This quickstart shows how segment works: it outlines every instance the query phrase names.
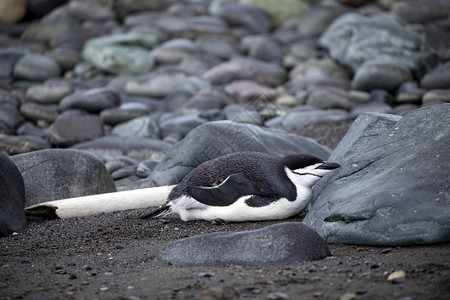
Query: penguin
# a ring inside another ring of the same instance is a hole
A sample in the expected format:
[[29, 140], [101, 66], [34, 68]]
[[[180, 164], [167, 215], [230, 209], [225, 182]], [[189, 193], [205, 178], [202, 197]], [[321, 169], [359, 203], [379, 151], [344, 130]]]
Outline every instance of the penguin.
[[310, 202], [312, 194], [312, 186], [327, 173], [339, 167], [338, 163], [324, 161], [316, 157], [305, 154], [296, 154], [279, 157], [257, 152], [238, 152], [219, 157], [201, 164], [184, 177], [182, 181], [173, 188], [169, 194], [165, 205], [141, 216], [142, 219], [149, 218], [163, 217], [175, 212], [183, 221], [198, 220], [233, 222], [276, 220], [289, 218], [301, 212]]

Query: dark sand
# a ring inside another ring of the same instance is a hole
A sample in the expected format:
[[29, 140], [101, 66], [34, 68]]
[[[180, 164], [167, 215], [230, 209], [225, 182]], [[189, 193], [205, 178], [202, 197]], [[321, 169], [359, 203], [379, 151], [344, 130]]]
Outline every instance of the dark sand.
[[[350, 292], [357, 299], [450, 299], [450, 244], [404, 247], [366, 247], [358, 245], [329, 245], [333, 256], [320, 261], [295, 263], [290, 265], [260, 266], [231, 265], [214, 267], [181, 267], [154, 263], [154, 258], [165, 245], [177, 239], [215, 231], [238, 231], [255, 229], [282, 221], [237, 223], [217, 225], [202, 221], [186, 222], [172, 218], [165, 220], [141, 220], [132, 218], [144, 211], [137, 210], [62, 220], [30, 219], [28, 227], [16, 235], [0, 239], [0, 299], [222, 299], [214, 294], [226, 291], [226, 295], [236, 295], [235, 299], [332, 299], [338, 299]], [[329, 148], [334, 148], [348, 128], [349, 123], [308, 130], [302, 134], [321, 139]], [[406, 280], [395, 284], [386, 280], [390, 273], [399, 270], [406, 271]], [[302, 221], [301, 215], [288, 221]]]

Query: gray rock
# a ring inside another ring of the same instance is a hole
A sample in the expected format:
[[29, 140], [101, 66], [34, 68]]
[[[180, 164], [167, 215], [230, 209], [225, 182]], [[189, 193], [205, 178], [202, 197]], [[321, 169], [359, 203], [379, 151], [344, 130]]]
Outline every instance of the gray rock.
[[392, 9], [392, 13], [398, 16], [404, 20], [409, 23], [425, 23], [438, 20], [442, 20], [448, 18], [450, 11], [450, 3], [445, 0], [429, 0], [425, 2], [418, 0], [412, 0], [403, 2], [405, 1], [394, 2]]
[[412, 74], [419, 77], [425, 72], [433, 67], [436, 62], [436, 56], [427, 44], [417, 35], [405, 29], [391, 18], [383, 15], [369, 18], [355, 13], [348, 13], [335, 20], [328, 28], [320, 38], [320, 43], [328, 49], [332, 57], [337, 61], [355, 71], [365, 62], [375, 59], [381, 59], [393, 62], [398, 66], [406, 69]]
[[421, 86], [427, 89], [446, 89], [450, 88], [450, 61], [439, 66], [432, 70], [424, 76], [422, 78], [420, 82]]
[[105, 162], [105, 166], [109, 174], [111, 174], [116, 171], [122, 168], [137, 164], [138, 162], [135, 160], [126, 156], [119, 156], [109, 159]]
[[242, 40], [241, 44], [241, 48], [248, 52], [248, 56], [265, 61], [271, 61], [278, 62], [282, 60], [283, 56], [283, 52], [279, 44], [272, 38], [268, 36], [247, 36]]
[[47, 130], [48, 139], [53, 145], [62, 146], [68, 146], [97, 138], [103, 135], [103, 127], [102, 129], [103, 121], [99, 116], [93, 115], [84, 115], [64, 114], [59, 116], [53, 124]]
[[115, 73], [119, 73], [123, 71], [149, 71], [153, 66], [153, 60], [150, 51], [156, 44], [156, 38], [152, 35], [148, 35], [132, 33], [125, 34], [119, 34], [91, 39], [84, 45], [83, 52], [83, 57], [89, 62], [99, 68]]
[[252, 80], [265, 85], [274, 86], [280, 85], [285, 80], [286, 72], [281, 66], [275, 63], [264, 62], [262, 61], [250, 58], [237, 58], [218, 65], [212, 68], [203, 74], [204, 78], [210, 81], [214, 84], [223, 84], [238, 80]]
[[299, 222], [285, 222], [255, 230], [239, 232], [220, 232], [210, 233], [178, 240], [171, 243], [162, 250], [155, 259], [156, 262], [172, 264], [182, 266], [200, 266], [234, 264], [257, 265], [278, 265], [323, 259], [331, 254], [326, 244], [315, 231]]
[[[312, 110], [305, 109], [303, 110], [294, 110], [288, 113], [280, 118], [280, 126], [286, 130], [290, 132], [294, 132], [303, 127], [313, 124], [319, 124], [325, 122], [331, 122], [342, 121], [347, 120], [351, 118], [348, 112], [342, 109]], [[271, 125], [271, 122], [265, 125]], [[272, 120], [270, 121], [274, 122], [277, 120]]]
[[123, 104], [119, 107], [115, 107], [107, 109], [101, 111], [100, 115], [106, 124], [114, 125], [132, 120], [133, 119], [141, 117], [149, 114], [150, 110], [145, 104], [137, 102], [129, 102]]
[[419, 88], [418, 84], [415, 82], [406, 82], [401, 85], [397, 90], [395, 101], [396, 104], [409, 103], [411, 103], [420, 104], [422, 99], [423, 94], [427, 91], [425, 89]]
[[137, 95], [147, 96], [152, 97], [164, 97], [166, 96], [185, 83], [189, 76], [185, 72], [175, 71], [166, 71], [155, 73], [145, 74], [129, 80], [125, 87], [126, 92], [130, 94]]
[[423, 95], [422, 100], [422, 105], [424, 106], [440, 104], [445, 103], [449, 103], [450, 101], [450, 90], [446, 89], [447, 90], [439, 89], [436, 89], [428, 91]]
[[265, 86], [249, 80], [239, 80], [225, 85], [224, 90], [235, 99], [241, 102], [256, 101], [259, 97], [263, 97], [269, 99], [275, 99], [279, 96], [279, 92], [275, 89], [267, 86]]
[[374, 59], [364, 62], [357, 70], [352, 81], [352, 88], [356, 90], [370, 91], [376, 89], [381, 89], [389, 91], [394, 91], [403, 83], [413, 79], [410, 71], [404, 66], [396, 62], [382, 59]]
[[50, 145], [47, 140], [38, 136], [30, 135], [10, 136], [12, 135], [0, 135], [0, 150], [8, 153], [12, 155], [17, 154], [25, 153], [27, 152], [40, 150], [50, 148]]
[[179, 116], [173, 116], [165, 118], [163, 116], [160, 121], [159, 126], [161, 131], [161, 135], [164, 139], [169, 136], [173, 136], [179, 139], [184, 138], [190, 131], [199, 126], [207, 122], [207, 121], [196, 116], [183, 115]]
[[236, 105], [230, 105], [226, 107], [223, 111], [225, 115], [227, 120], [239, 123], [252, 124], [262, 126], [263, 124], [263, 119], [261, 115], [255, 110], [250, 106], [244, 105], [234, 104]]
[[98, 88], [90, 89], [86, 91], [78, 92], [73, 93], [63, 98], [59, 104], [60, 111], [64, 111], [70, 109], [80, 109], [92, 113], [97, 113], [102, 110], [118, 106], [120, 105], [120, 96], [117, 91], [111, 88], [107, 87], [106, 88], [102, 87], [103, 88]]
[[39, 137], [45, 139], [46, 137], [45, 131], [39, 127], [30, 122], [26, 122], [22, 124], [17, 128], [17, 135], [30, 135]]
[[36, 121], [43, 120], [51, 123], [55, 121], [59, 115], [58, 104], [42, 104], [30, 101], [28, 101], [20, 106], [20, 113], [24, 116], [29, 120]]
[[151, 158], [158, 158], [172, 146], [171, 144], [158, 140], [149, 138], [135, 137], [105, 136], [92, 140], [74, 145], [70, 148], [88, 151], [104, 159], [110, 159], [117, 156], [127, 156], [136, 160], [141, 161]]
[[313, 37], [318, 38], [327, 28], [334, 20], [343, 14], [351, 10], [345, 6], [333, 4], [322, 5], [318, 4], [310, 7], [306, 13], [304, 13], [299, 17], [292, 21], [293, 25], [292, 26], [300, 33], [304, 35]]
[[81, 51], [76, 48], [75, 49], [69, 48], [65, 48], [66, 45], [62, 45], [59, 47], [55, 47], [48, 52], [47, 51], [47, 56], [56, 61], [61, 68], [63, 73], [70, 70], [74, 69], [76, 65], [82, 62], [82, 58]]
[[265, 10], [255, 6], [236, 3], [226, 4], [228, 5], [223, 6], [219, 12], [219, 16], [223, 18], [230, 26], [235, 27], [244, 27], [252, 33], [268, 33], [272, 26], [271, 22]]
[[152, 51], [152, 55], [157, 63], [164, 64], [171, 64], [178, 63], [184, 58], [194, 53], [198, 52], [199, 49], [197, 47], [192, 41], [186, 38], [175, 38], [163, 43], [157, 47]]
[[126, 122], [120, 124], [115, 126], [112, 131], [112, 134], [124, 137], [132, 136], [136, 137], [153, 138], [159, 138], [160, 132], [159, 127], [156, 120], [148, 116], [144, 116], [142, 117], [136, 118]]
[[25, 188], [23, 179], [18, 169], [11, 159], [2, 152], [0, 150], [0, 169], [2, 170], [0, 173], [0, 207], [3, 207], [0, 211], [0, 237], [4, 237], [11, 233], [19, 230], [26, 226], [26, 219], [24, 211], [25, 203]]
[[14, 78], [27, 80], [34, 81], [43, 81], [50, 78], [60, 76], [61, 70], [57, 63], [52, 59], [48, 57], [42, 55], [34, 54], [26, 54], [16, 63], [14, 69], [13, 74]]
[[74, 17], [81, 20], [104, 21], [114, 18], [114, 12], [109, 8], [100, 4], [82, 1], [71, 1], [68, 6], [68, 12], [69, 16]]
[[1, 103], [0, 101], [0, 133], [13, 134], [15, 131], [15, 127], [20, 123], [21, 119], [18, 108], [14, 104], [10, 103]]
[[448, 190], [448, 171], [450, 167], [450, 131], [450, 119], [446, 117], [450, 112], [450, 103], [421, 108], [411, 112], [397, 121], [399, 117], [389, 115], [369, 114], [361, 115], [355, 122], [342, 142], [331, 155], [330, 160], [339, 162], [342, 167], [325, 177], [315, 188], [312, 205], [309, 212], [303, 222], [315, 229], [328, 243], [338, 243], [374, 245], [395, 245], [430, 244], [450, 241], [449, 211], [450, 201]]
[[12, 160], [16, 164], [24, 179], [25, 185], [26, 205], [28, 206], [48, 201], [110, 192], [115, 192], [116, 188], [102, 161], [93, 155], [83, 151], [63, 149], [49, 149], [12, 156]]
[[229, 59], [230, 58], [238, 53], [238, 48], [236, 40], [229, 36], [205, 36], [201, 37], [195, 41], [195, 45], [197, 46], [200, 51], [217, 56], [217, 57], [225, 59]]
[[209, 122], [192, 130], [184, 139], [173, 146], [166, 154], [149, 177], [159, 185], [165, 185], [176, 184], [187, 174], [200, 164], [204, 162], [226, 154], [243, 151], [254, 151], [282, 156], [294, 153], [304, 153], [314, 155], [323, 159], [327, 159], [329, 155], [330, 151], [326, 148], [318, 144], [311, 139], [277, 130], [259, 127], [254, 125], [237, 123], [229, 121], [219, 121], [215, 122]]
[[27, 91], [25, 95], [26, 99], [32, 101], [45, 104], [58, 103], [66, 96], [74, 91], [74, 85], [68, 81], [59, 79], [53, 79], [37, 85], [31, 86]]
[[338, 88], [328, 87], [322, 88], [314, 88], [311, 92], [307, 99], [306, 104], [320, 109], [328, 109], [333, 108], [350, 109], [356, 106], [367, 102], [367, 100], [355, 96], [344, 90]]
[[3, 49], [5, 50], [0, 50], [0, 78], [3, 77], [11, 77], [13, 73], [14, 67], [18, 61], [22, 58], [24, 54], [22, 51], [14, 49]]

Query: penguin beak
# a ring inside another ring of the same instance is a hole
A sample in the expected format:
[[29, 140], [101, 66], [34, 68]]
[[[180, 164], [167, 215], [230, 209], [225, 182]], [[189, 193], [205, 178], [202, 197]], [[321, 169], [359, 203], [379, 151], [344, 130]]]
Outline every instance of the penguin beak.
[[317, 169], [332, 170], [340, 167], [340, 164], [339, 164], [335, 162], [330, 162], [326, 161], [321, 164], [321, 165], [316, 168]]

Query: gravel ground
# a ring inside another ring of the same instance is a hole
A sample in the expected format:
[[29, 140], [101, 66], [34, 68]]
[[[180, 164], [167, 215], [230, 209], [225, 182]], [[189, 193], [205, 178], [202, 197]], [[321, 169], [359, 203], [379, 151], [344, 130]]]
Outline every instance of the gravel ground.
[[[141, 220], [132, 218], [144, 210], [136, 210], [93, 216], [60, 220], [30, 219], [29, 226], [21, 232], [0, 240], [0, 299], [206, 299], [277, 299], [350, 299], [447, 299], [450, 292], [450, 244], [423, 246], [387, 248], [369, 247], [354, 245], [329, 245], [333, 256], [320, 261], [272, 266], [253, 266], [231, 265], [215, 267], [180, 267], [152, 262], [156, 255], [168, 242], [181, 238], [216, 231], [236, 231], [256, 229], [276, 222], [257, 222], [222, 224], [217, 225], [202, 221], [185, 222], [174, 218], [163, 220]], [[398, 270], [406, 271], [406, 279], [396, 283], [387, 282], [387, 275]], [[301, 221], [301, 216], [288, 221]]]

